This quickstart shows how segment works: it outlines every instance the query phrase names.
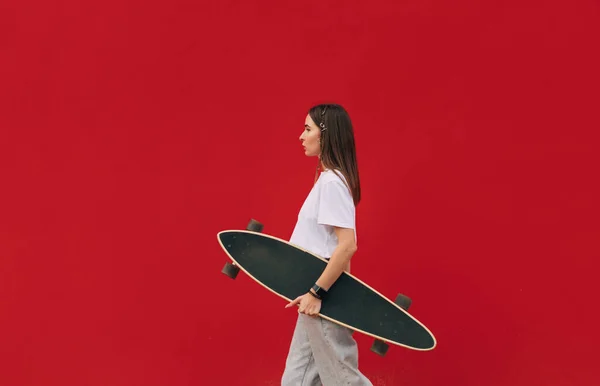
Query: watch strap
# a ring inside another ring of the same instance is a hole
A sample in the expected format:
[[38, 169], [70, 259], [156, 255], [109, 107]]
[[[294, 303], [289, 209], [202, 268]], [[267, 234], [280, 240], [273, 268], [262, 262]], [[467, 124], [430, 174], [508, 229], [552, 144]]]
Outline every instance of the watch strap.
[[327, 296], [327, 291], [319, 286], [315, 283], [312, 287], [312, 289], [318, 298], [321, 299]]

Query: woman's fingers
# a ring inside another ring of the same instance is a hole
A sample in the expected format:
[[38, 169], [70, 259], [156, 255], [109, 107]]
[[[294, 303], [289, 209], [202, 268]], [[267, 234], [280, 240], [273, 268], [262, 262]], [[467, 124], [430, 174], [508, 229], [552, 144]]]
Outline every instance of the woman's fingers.
[[285, 308], [288, 308], [294, 305], [295, 305], [299, 304], [302, 298], [302, 296], [300, 296], [298, 297], [286, 305]]

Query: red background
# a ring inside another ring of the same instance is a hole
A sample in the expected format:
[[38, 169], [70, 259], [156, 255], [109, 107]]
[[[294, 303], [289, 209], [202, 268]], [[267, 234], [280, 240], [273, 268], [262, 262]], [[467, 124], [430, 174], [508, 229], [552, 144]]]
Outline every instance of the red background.
[[426, 353], [392, 347], [384, 359], [368, 351], [372, 340], [358, 334], [361, 370], [377, 385], [597, 385], [597, 282], [600, 232], [598, 199], [599, 57], [600, 7], [596, 1], [271, 1], [18, 1], [0, 3], [0, 130], [0, 385], [275, 385], [279, 383], [296, 315], [280, 300], [243, 275], [233, 282], [219, 272], [227, 259], [216, 241], [217, 231], [244, 227], [252, 216], [265, 224], [265, 233], [289, 239], [300, 206], [311, 186], [316, 159], [305, 159], [298, 141], [307, 109], [314, 103], [333, 101], [345, 105], [354, 120], [364, 201], [358, 206], [359, 248], [352, 272], [392, 299], [401, 291], [414, 298], [412, 313], [435, 333], [439, 347]]

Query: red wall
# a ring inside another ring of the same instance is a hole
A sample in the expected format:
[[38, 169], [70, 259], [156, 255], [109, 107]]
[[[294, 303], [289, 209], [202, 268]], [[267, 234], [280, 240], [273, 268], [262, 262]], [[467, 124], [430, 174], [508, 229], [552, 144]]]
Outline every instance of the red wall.
[[311, 185], [316, 160], [305, 158], [298, 141], [307, 109], [314, 103], [333, 100], [346, 106], [354, 119], [364, 199], [358, 208], [359, 246], [352, 272], [392, 299], [400, 291], [414, 298], [412, 312], [435, 333], [439, 347], [426, 353], [393, 347], [384, 359], [368, 351], [372, 341], [358, 334], [361, 370], [377, 385], [599, 385], [600, 378], [591, 365], [597, 361], [597, 281], [600, 234], [597, 141], [600, 76], [598, 70], [599, 7], [597, 2], [468, 1], [270, 2], [226, 1], [18, 1], [0, 3], [0, 170], [0, 386], [35, 385], [275, 385], [279, 383], [296, 315], [280, 300], [243, 275], [234, 282], [219, 273], [226, 259], [215, 238], [219, 230], [245, 227], [251, 216], [265, 223], [264, 232], [288, 239], [298, 210]]

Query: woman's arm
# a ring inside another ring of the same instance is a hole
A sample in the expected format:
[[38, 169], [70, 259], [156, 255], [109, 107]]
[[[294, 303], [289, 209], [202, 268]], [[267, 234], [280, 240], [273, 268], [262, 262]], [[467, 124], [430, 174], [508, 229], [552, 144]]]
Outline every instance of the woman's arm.
[[349, 266], [351, 258], [357, 250], [357, 246], [355, 238], [355, 233], [353, 229], [347, 228], [334, 227], [335, 234], [337, 235], [338, 240], [338, 244], [331, 257], [325, 269], [317, 281], [316, 284], [327, 291]]
[[[349, 268], [350, 260], [357, 250], [354, 229], [334, 227], [334, 230], [338, 238], [338, 244], [329, 260], [328, 264], [316, 283], [321, 288], [328, 290], [341, 275], [348, 266]], [[287, 308], [297, 304], [299, 307], [299, 312], [312, 316], [316, 316], [319, 312], [321, 307], [321, 300], [310, 294], [307, 293], [298, 297], [286, 305]], [[309, 291], [313, 293], [312, 287]]]

